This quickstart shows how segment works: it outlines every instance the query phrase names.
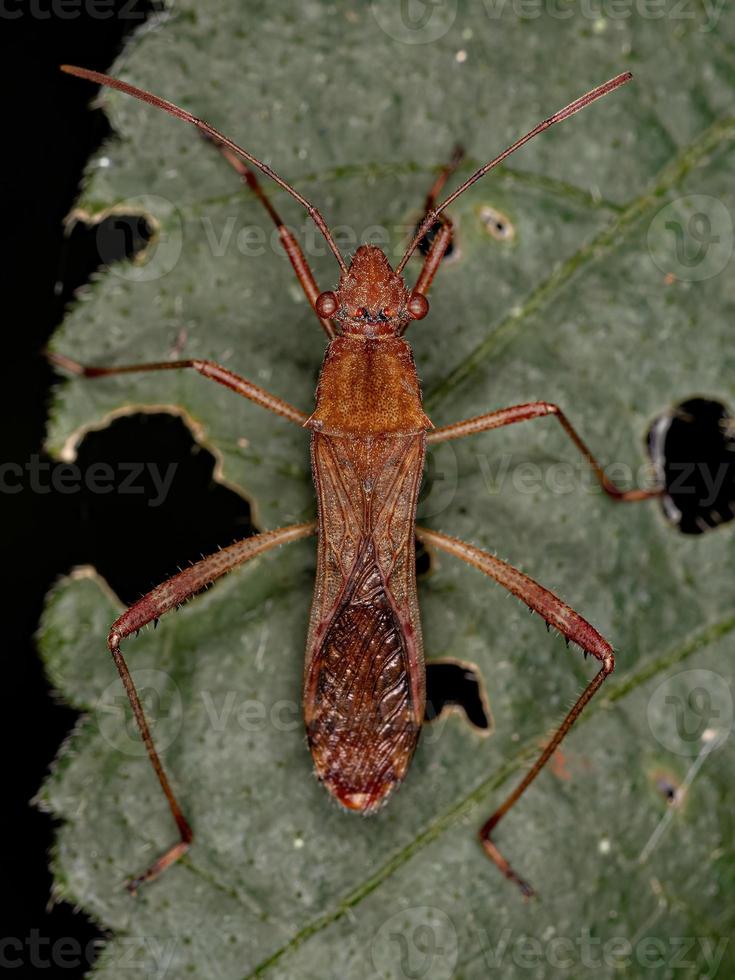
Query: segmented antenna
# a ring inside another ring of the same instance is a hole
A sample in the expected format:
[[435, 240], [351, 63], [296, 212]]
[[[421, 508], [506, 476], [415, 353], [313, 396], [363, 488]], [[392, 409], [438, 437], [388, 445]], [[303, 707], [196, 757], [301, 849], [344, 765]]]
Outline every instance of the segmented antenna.
[[127, 83], [99, 72], [71, 65], [60, 65], [62, 71], [98, 84], [116, 89], [163, 110], [171, 115], [193, 124], [202, 132], [224, 145], [274, 181], [300, 203], [306, 210], [324, 237], [335, 256], [343, 273], [348, 271], [344, 260], [324, 220], [318, 210], [272, 169], [207, 123], [168, 101]]
[[396, 272], [400, 274], [421, 240], [437, 219], [438, 215], [450, 205], [468, 188], [532, 138], [544, 130], [576, 113], [591, 103], [629, 81], [633, 73], [625, 72], [590, 91], [540, 123], [533, 129], [515, 142], [498, 156], [480, 168], [438, 206], [428, 211], [397, 268]]

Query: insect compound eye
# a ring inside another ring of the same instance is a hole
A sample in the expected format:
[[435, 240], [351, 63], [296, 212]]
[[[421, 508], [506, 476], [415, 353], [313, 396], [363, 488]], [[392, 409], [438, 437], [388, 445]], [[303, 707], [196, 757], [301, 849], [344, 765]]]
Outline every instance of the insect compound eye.
[[321, 318], [329, 318], [334, 315], [338, 306], [338, 302], [336, 294], [332, 291], [327, 291], [321, 293], [318, 297], [315, 304], [316, 311]]
[[354, 314], [354, 318], [365, 318], [368, 312], [366, 307], [360, 307], [355, 309]]
[[429, 313], [429, 303], [425, 296], [419, 293], [413, 293], [410, 298], [407, 305], [407, 309], [411, 317], [415, 320], [423, 319]]

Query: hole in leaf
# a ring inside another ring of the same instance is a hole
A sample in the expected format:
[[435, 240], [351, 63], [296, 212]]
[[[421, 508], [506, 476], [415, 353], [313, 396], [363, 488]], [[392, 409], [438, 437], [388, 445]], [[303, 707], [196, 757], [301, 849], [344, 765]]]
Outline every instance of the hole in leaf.
[[108, 265], [123, 258], [131, 258], [143, 251], [154, 235], [154, 228], [147, 217], [140, 213], [113, 213], [101, 220], [94, 228], [97, 247], [102, 265]]
[[78, 500], [80, 526], [84, 529], [84, 548], [79, 560], [94, 565], [121, 599], [128, 604], [189, 563], [253, 532], [249, 504], [237, 493], [217, 481], [214, 476], [215, 458], [194, 439], [184, 420], [171, 414], [134, 414], [116, 419], [104, 430], [87, 433], [79, 448], [75, 464], [82, 476]]
[[430, 722], [440, 717], [447, 711], [459, 708], [470, 724], [481, 732], [488, 733], [491, 728], [490, 715], [479, 670], [475, 665], [466, 662], [437, 660], [428, 662], [426, 666], [426, 700], [425, 721]]
[[144, 214], [111, 213], [96, 223], [77, 216], [68, 229], [57, 286], [57, 292], [67, 291], [87, 282], [95, 272], [123, 260], [132, 259], [143, 251], [154, 236], [154, 228]]
[[420, 540], [416, 539], [416, 551], [415, 555], [416, 573], [417, 578], [423, 578], [429, 575], [432, 569], [432, 557], [429, 551]]
[[732, 520], [735, 515], [735, 428], [730, 410], [718, 400], [697, 397], [681, 403], [655, 420], [648, 433], [648, 450], [659, 481], [667, 489], [661, 503], [666, 517], [684, 534], [699, 534]]
[[[437, 220], [429, 229], [421, 239], [418, 245], [418, 249], [424, 257], [428, 255], [430, 249], [438, 233], [442, 226], [441, 222]], [[457, 236], [457, 227], [455, 223], [452, 236], [442, 259], [443, 262], [450, 257], [455, 251], [455, 244]], [[414, 229], [414, 234], [419, 230], [420, 223], [417, 223]]]
[[662, 771], [655, 771], [651, 776], [652, 782], [657, 792], [664, 800], [668, 806], [675, 807], [679, 805], [682, 799], [682, 794], [681, 787], [677, 780], [670, 774]]
[[494, 238], [499, 241], [506, 242], [511, 240], [516, 236], [515, 227], [507, 216], [502, 212], [488, 205], [484, 205], [480, 210], [480, 218], [487, 232]]

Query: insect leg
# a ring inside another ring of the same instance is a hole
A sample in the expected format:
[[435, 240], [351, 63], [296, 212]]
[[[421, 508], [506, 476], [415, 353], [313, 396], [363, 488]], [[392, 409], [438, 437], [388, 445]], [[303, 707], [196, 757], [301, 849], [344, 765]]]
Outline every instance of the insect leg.
[[133, 680], [120, 648], [121, 641], [152, 621], [156, 623], [163, 614], [177, 607], [206, 586], [241, 564], [277, 546], [309, 536], [315, 532], [316, 524], [313, 522], [288, 526], [249, 537], [202, 559], [161, 584], [132, 605], [112, 624], [108, 638], [108, 646], [124, 686], [151, 763], [167, 800], [181, 839], [166, 851], [145, 871], [128, 882], [128, 890], [134, 894], [142, 883], [152, 880], [177, 860], [188, 850], [193, 838], [192, 830], [183, 814], [153, 742], [149, 726]]
[[555, 595], [512, 566], [468, 543], [422, 527], [416, 527], [416, 535], [419, 539], [469, 563], [497, 582], [520, 599], [532, 610], [540, 614], [548, 624], [563, 634], [567, 640], [578, 644], [586, 654], [592, 654], [600, 663], [600, 669], [586, 687], [553, 735], [527, 774], [481, 828], [480, 837], [485, 852], [507, 878], [515, 882], [526, 897], [533, 895], [533, 889], [513, 868], [491, 839], [491, 832], [507, 812], [511, 809], [542, 770], [584, 708], [614, 668], [614, 655], [611, 645], [584, 619]]
[[[320, 292], [311, 269], [296, 238], [283, 221], [260, 184], [252, 169], [224, 144], [212, 137], [206, 136], [219, 150], [222, 155], [256, 196], [276, 225], [283, 247], [309, 303], [316, 313], [315, 304]], [[329, 338], [333, 339], [336, 333], [332, 321], [316, 314], [322, 327]]]
[[94, 378], [128, 373], [173, 370], [191, 368], [197, 371], [205, 377], [225, 386], [257, 404], [299, 425], [303, 425], [307, 419], [307, 415], [283, 400], [238, 375], [211, 361], [198, 359], [192, 359], [106, 367], [102, 366], [85, 366], [64, 355], [52, 352], [47, 355], [52, 364], [70, 373], [88, 378]]
[[659, 496], [663, 493], [663, 489], [635, 489], [624, 491], [606, 476], [603, 469], [563, 412], [556, 404], [544, 402], [532, 402], [511, 407], [485, 414], [431, 430], [427, 435], [427, 440], [430, 444], [442, 442], [532, 419], [550, 415], [554, 416], [592, 469], [601, 487], [611, 498], [626, 502], [643, 500]]
[[421, 221], [435, 206], [436, 202], [448, 179], [456, 170], [463, 158], [465, 153], [464, 149], [461, 145], [456, 144], [452, 151], [452, 154], [449, 160], [440, 171], [436, 179], [427, 193], [424, 204], [424, 211]]
[[[443, 258], [451, 242], [453, 231], [453, 223], [447, 214], [441, 214], [422, 240], [430, 243], [420, 272], [411, 293], [427, 294]], [[420, 223], [424, 220], [429, 211], [433, 209], [437, 199], [447, 180], [456, 169], [464, 155], [463, 147], [456, 145], [451, 158], [440, 172], [425, 198], [424, 211]]]
[[427, 294], [451, 241], [453, 233], [453, 223], [447, 214], [441, 214], [436, 223], [439, 227], [433, 239], [412, 292], [423, 295]]

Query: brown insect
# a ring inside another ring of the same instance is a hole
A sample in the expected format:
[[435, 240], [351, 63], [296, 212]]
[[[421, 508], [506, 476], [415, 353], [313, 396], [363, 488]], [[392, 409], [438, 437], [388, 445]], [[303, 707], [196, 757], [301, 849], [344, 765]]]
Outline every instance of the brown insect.
[[[156, 751], [136, 689], [120, 649], [122, 640], [172, 609], [231, 569], [272, 548], [316, 533], [318, 542], [316, 581], [308, 634], [304, 681], [304, 713], [308, 739], [318, 778], [343, 807], [365, 813], [377, 810], [404, 779], [419, 738], [425, 711], [425, 668], [416, 591], [414, 535], [428, 545], [463, 559], [509, 590], [558, 631], [599, 660], [600, 667], [525, 777], [479, 831], [484, 851], [527, 897], [533, 891], [497, 849], [490, 832], [532, 783], [615, 664], [611, 645], [586, 621], [560, 599], [511, 566], [472, 545], [414, 524], [425, 446], [552, 414], [589, 464], [604, 491], [615, 500], [640, 500], [658, 494], [648, 490], [622, 491], [611, 482], [561, 410], [548, 402], [526, 403], [435, 429], [424, 413], [411, 349], [402, 336], [412, 321], [424, 318], [430, 309], [426, 295], [452, 237], [452, 224], [444, 211], [464, 191], [532, 137], [631, 79], [627, 72], [594, 89], [544, 121], [474, 173], [439, 205], [435, 203], [460, 154], [441, 172], [427, 198], [424, 217], [395, 271], [381, 249], [363, 244], [347, 266], [319, 212], [275, 172], [206, 123], [155, 95], [94, 71], [64, 65], [65, 72], [121, 90], [193, 124], [214, 143], [263, 204], [278, 229], [282, 244], [300, 283], [329, 340], [318, 386], [315, 411], [309, 416], [247, 380], [210, 361], [196, 359], [107, 367], [84, 366], [62, 355], [51, 355], [56, 365], [89, 378], [134, 372], [193, 369], [291, 422], [310, 430], [313, 473], [318, 503], [318, 522], [287, 526], [247, 538], [204, 559], [164, 582], [130, 607], [111, 627], [108, 642], [152, 763], [179, 830], [180, 840], [127, 886], [132, 892], [176, 861], [190, 847], [193, 837]], [[304, 206], [332, 250], [341, 270], [336, 290], [320, 292], [302, 250], [269, 201], [248, 164], [266, 174]], [[420, 243], [426, 256], [413, 289], [407, 288], [401, 272]]]

